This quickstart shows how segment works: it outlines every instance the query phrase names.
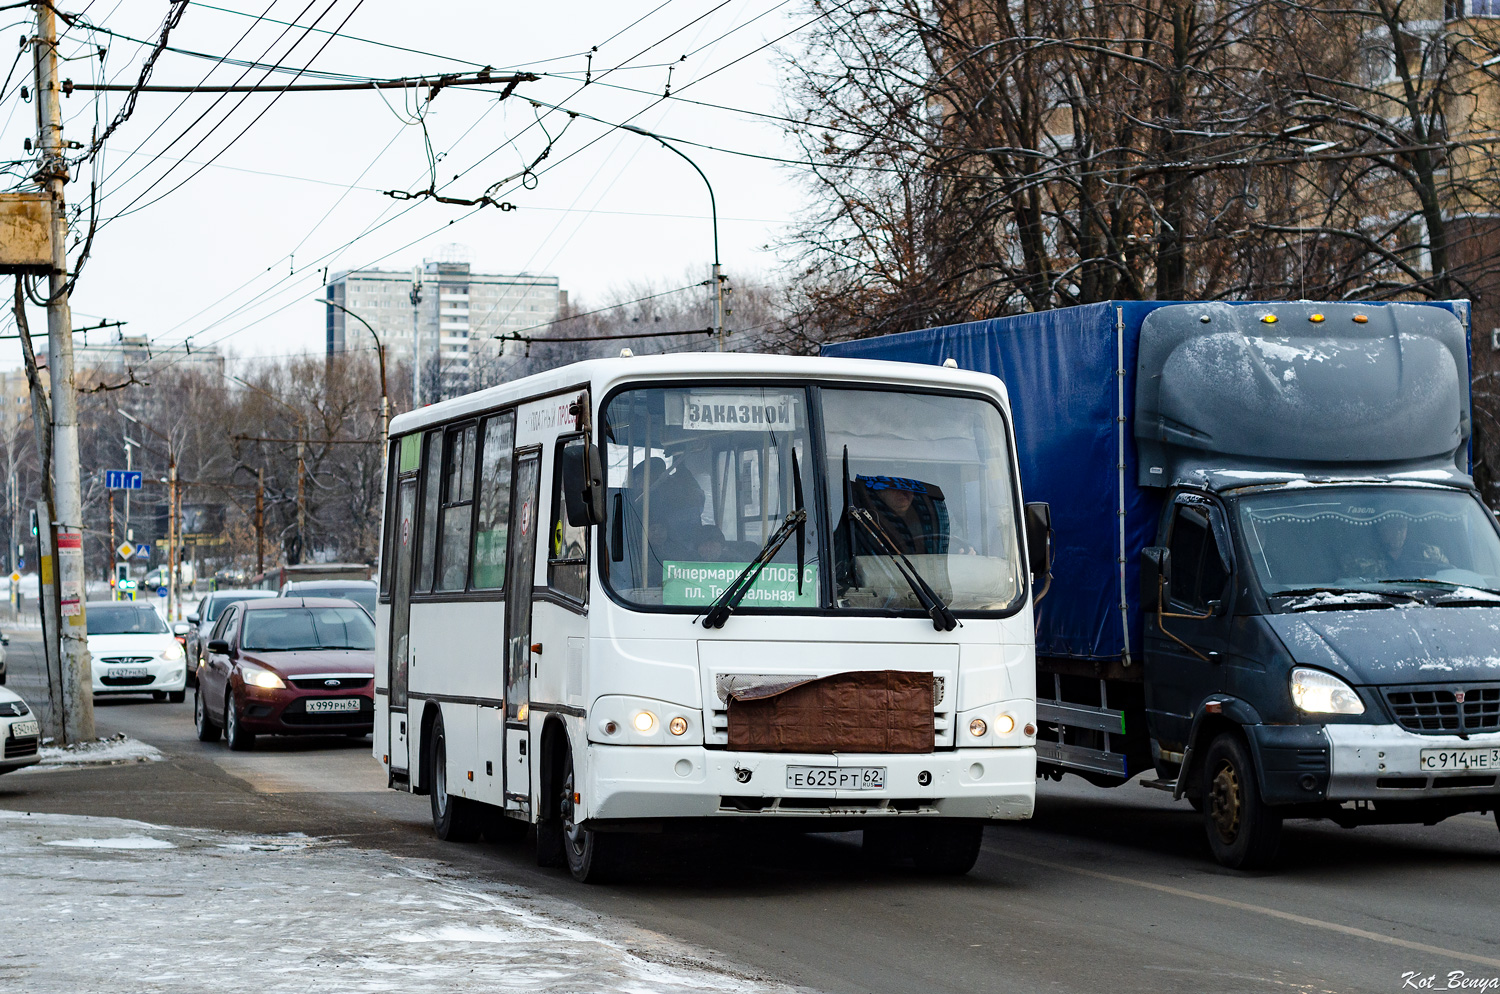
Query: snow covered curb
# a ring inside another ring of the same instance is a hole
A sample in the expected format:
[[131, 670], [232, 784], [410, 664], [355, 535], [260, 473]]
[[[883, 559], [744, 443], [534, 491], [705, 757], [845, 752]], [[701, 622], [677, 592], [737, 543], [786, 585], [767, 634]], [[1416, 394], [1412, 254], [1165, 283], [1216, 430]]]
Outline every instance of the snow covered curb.
[[26, 768], [22, 772], [33, 772], [47, 769], [76, 768], [133, 763], [155, 762], [163, 759], [162, 754], [153, 746], [120, 733], [108, 739], [101, 739], [91, 743], [77, 743], [62, 747], [43, 745], [40, 750], [40, 763]]
[[749, 994], [792, 994], [794, 988], [727, 964], [719, 956], [516, 887], [460, 874], [436, 861], [403, 858], [301, 835], [260, 836], [167, 827], [120, 819], [0, 811], [0, 892], [8, 893], [6, 983], [31, 994], [74, 994], [81, 990], [295, 994], [311, 991], [366, 992], [597, 992], [601, 994]]

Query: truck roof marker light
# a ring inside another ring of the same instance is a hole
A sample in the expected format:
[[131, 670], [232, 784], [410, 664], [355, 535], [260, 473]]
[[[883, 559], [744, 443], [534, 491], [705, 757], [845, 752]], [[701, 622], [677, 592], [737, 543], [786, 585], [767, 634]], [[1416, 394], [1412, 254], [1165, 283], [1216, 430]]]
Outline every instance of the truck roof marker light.
[[1364, 324], [1368, 322], [1368, 316], [1363, 314], [1355, 314], [1352, 319], [1354, 323], [1360, 324]]
[[1200, 315], [1198, 319], [1200, 323], [1206, 324], [1211, 322], [1211, 319], [1209, 315], [1203, 314], [1205, 315]]
[[1261, 318], [1262, 323], [1272, 324], [1276, 323], [1278, 319], [1275, 314], [1264, 314]]
[[1320, 313], [1315, 313], [1309, 316], [1309, 321], [1313, 323], [1321, 323], [1326, 320], [1324, 315]]
[[958, 365], [957, 361], [950, 357], [944, 360], [942, 364], [943, 368], [952, 369], [957, 369]]

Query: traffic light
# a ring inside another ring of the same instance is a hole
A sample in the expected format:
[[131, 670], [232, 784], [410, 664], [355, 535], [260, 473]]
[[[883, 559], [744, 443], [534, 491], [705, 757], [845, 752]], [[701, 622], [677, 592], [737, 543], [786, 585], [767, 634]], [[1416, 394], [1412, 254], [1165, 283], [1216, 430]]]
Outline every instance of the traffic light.
[[30, 534], [35, 537], [39, 534], [38, 515], [36, 509], [31, 509], [29, 514], [30, 524]]

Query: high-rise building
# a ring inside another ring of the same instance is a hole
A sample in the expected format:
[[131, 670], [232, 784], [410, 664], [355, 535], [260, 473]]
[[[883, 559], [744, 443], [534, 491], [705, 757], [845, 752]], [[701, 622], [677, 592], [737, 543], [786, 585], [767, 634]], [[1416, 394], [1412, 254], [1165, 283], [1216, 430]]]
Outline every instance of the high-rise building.
[[[334, 273], [324, 296], [350, 310], [374, 328], [385, 347], [387, 365], [412, 359], [414, 327], [419, 339], [421, 364], [431, 370], [435, 360], [444, 396], [470, 389], [473, 371], [481, 362], [501, 356], [516, 340], [510, 336], [538, 333], [556, 319], [567, 298], [556, 276], [487, 274], [474, 273], [468, 262], [428, 260], [420, 269], [422, 287], [420, 303], [413, 305], [410, 299], [413, 271], [370, 269]], [[338, 307], [326, 306], [326, 341], [329, 354], [374, 347], [364, 326]]]

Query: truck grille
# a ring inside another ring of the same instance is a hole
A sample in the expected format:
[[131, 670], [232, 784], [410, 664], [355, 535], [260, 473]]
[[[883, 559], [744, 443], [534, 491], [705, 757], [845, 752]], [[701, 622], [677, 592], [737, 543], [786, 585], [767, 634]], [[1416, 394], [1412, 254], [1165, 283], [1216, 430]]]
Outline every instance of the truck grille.
[[[1477, 687], [1456, 687], [1452, 685], [1386, 688], [1384, 692], [1386, 700], [1401, 727], [1409, 731], [1421, 734], [1471, 734], [1500, 731], [1500, 684]], [[1457, 697], [1460, 693], [1464, 697], [1461, 703]]]

